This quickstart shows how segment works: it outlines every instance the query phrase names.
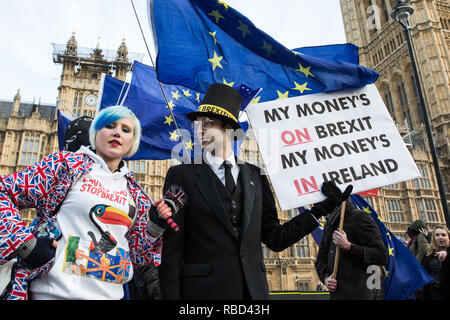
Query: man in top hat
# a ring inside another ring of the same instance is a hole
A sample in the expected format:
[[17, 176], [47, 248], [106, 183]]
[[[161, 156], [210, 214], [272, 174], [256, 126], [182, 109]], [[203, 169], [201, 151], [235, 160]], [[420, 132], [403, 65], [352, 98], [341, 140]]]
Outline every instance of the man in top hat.
[[186, 115], [198, 128], [198, 136], [202, 145], [204, 162], [178, 165], [170, 168], [167, 174], [164, 188], [174, 185], [181, 186], [188, 197], [188, 201], [183, 210], [174, 219], [180, 228], [178, 232], [165, 231], [160, 274], [160, 286], [163, 299], [219, 300], [268, 299], [268, 288], [262, 252], [261, 242], [274, 251], [281, 251], [297, 242], [319, 225], [317, 219], [329, 213], [350, 195], [351, 189], [347, 189], [344, 194], [332, 183], [323, 183], [322, 192], [329, 198], [317, 204], [310, 210], [281, 225], [278, 217], [274, 199], [267, 179], [256, 166], [239, 161], [232, 152], [233, 130], [239, 129], [238, 117], [242, 98], [239, 92], [229, 86], [221, 84], [213, 84], [208, 89], [197, 111]]

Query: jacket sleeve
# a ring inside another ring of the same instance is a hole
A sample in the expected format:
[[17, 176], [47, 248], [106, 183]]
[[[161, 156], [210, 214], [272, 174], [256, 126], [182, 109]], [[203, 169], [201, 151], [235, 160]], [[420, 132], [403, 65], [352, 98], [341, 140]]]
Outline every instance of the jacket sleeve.
[[[162, 299], [167, 300], [177, 300], [181, 299], [181, 269], [183, 261], [184, 251], [185, 227], [185, 210], [183, 207], [173, 219], [179, 227], [179, 231], [175, 232], [169, 227], [163, 234], [164, 242], [162, 253], [162, 259], [159, 271], [161, 294]], [[175, 185], [184, 189], [181, 173], [177, 172], [179, 167], [170, 167], [166, 176], [164, 187], [164, 192], [171, 186]]]
[[33, 237], [28, 227], [20, 215], [19, 210], [30, 208], [37, 208], [41, 206], [47, 205], [47, 201], [51, 196], [51, 190], [59, 180], [58, 176], [62, 170], [68, 170], [65, 160], [67, 153], [59, 152], [43, 158], [40, 162], [12, 174], [0, 177], [0, 261], [11, 259], [14, 255], [16, 249], [25, 242], [29, 240]]
[[160, 264], [162, 247], [162, 237], [155, 238], [150, 235], [147, 228], [148, 216], [147, 212], [152, 205], [151, 200], [140, 188], [138, 184], [133, 177], [129, 182], [128, 186], [132, 192], [136, 205], [137, 216], [135, 221], [130, 229], [125, 236], [129, 243], [131, 258], [134, 266], [137, 267], [152, 263], [157, 266]]
[[423, 233], [419, 233], [417, 236], [417, 250], [415, 254], [416, 257], [419, 262], [422, 263], [422, 261], [426, 254], [430, 245], [428, 241]]
[[294, 244], [320, 225], [310, 212], [305, 212], [296, 216], [290, 220], [281, 225], [278, 216], [274, 198], [268, 181], [265, 175], [260, 175], [262, 186], [262, 195], [263, 199], [262, 208], [262, 228], [261, 232], [262, 242], [268, 246], [272, 251], [279, 252]]
[[388, 251], [384, 244], [379, 230], [375, 222], [372, 217], [368, 214], [364, 212], [359, 212], [358, 214], [360, 218], [359, 221], [358, 226], [360, 238], [359, 241], [361, 243], [355, 243], [362, 247], [364, 254], [360, 257], [365, 260], [363, 261], [365, 264], [374, 265], [380, 265], [385, 266], [388, 262]]

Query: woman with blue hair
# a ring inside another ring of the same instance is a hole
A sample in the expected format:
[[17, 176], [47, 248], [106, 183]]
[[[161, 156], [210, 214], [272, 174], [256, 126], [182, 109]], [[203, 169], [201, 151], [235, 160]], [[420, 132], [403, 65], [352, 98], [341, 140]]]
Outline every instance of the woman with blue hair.
[[[153, 203], [138, 184], [122, 159], [131, 156], [137, 152], [141, 135], [141, 127], [139, 121], [131, 110], [122, 106], [111, 106], [99, 112], [92, 122], [89, 133], [91, 147], [83, 146], [76, 152], [63, 151], [49, 155], [36, 164], [10, 175], [0, 176], [0, 264], [4, 264], [13, 259], [18, 258], [18, 265], [14, 280], [5, 296], [9, 299], [66, 299], [121, 299], [124, 295], [123, 285], [133, 278], [133, 268], [150, 264], [159, 265], [162, 245], [162, 233], [168, 226], [167, 219], [178, 210], [178, 203], [160, 200]], [[35, 226], [26, 226], [18, 210], [35, 207], [37, 216]]]

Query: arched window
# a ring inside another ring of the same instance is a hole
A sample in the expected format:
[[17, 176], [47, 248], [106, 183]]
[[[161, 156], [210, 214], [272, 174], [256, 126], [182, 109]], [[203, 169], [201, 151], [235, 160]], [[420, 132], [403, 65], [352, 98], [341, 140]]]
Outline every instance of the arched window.
[[390, 89], [388, 85], [386, 85], [382, 90], [381, 92], [383, 92], [383, 99], [387, 108], [388, 111], [394, 121], [396, 121], [395, 117], [394, 106], [392, 98], [392, 94]]
[[395, 82], [396, 82], [396, 92], [400, 103], [400, 107], [402, 115], [402, 119], [400, 120], [407, 122], [408, 126], [409, 129], [414, 130], [414, 123], [411, 116], [411, 112], [409, 104], [407, 95], [404, 81], [398, 77]]

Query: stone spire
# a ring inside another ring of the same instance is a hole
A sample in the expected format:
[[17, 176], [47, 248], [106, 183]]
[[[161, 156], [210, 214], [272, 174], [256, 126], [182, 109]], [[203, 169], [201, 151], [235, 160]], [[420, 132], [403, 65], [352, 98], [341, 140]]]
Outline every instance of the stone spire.
[[122, 41], [121, 45], [119, 47], [117, 52], [118, 56], [117, 60], [120, 61], [126, 61], [127, 59], [128, 50], [126, 45], [125, 42], [125, 38], [123, 38]]
[[98, 37], [98, 39], [96, 47], [93, 51], [92, 55], [91, 53], [91, 58], [92, 58], [96, 60], [103, 60], [102, 49], [100, 47], [100, 37]]
[[12, 115], [16, 115], [17, 117], [19, 110], [20, 102], [21, 98], [20, 94], [20, 90], [19, 88], [15, 96], [14, 97], [13, 107], [12, 111]]
[[77, 56], [77, 42], [75, 36], [75, 32], [73, 32], [71, 37], [67, 43], [66, 49], [67, 55]]

